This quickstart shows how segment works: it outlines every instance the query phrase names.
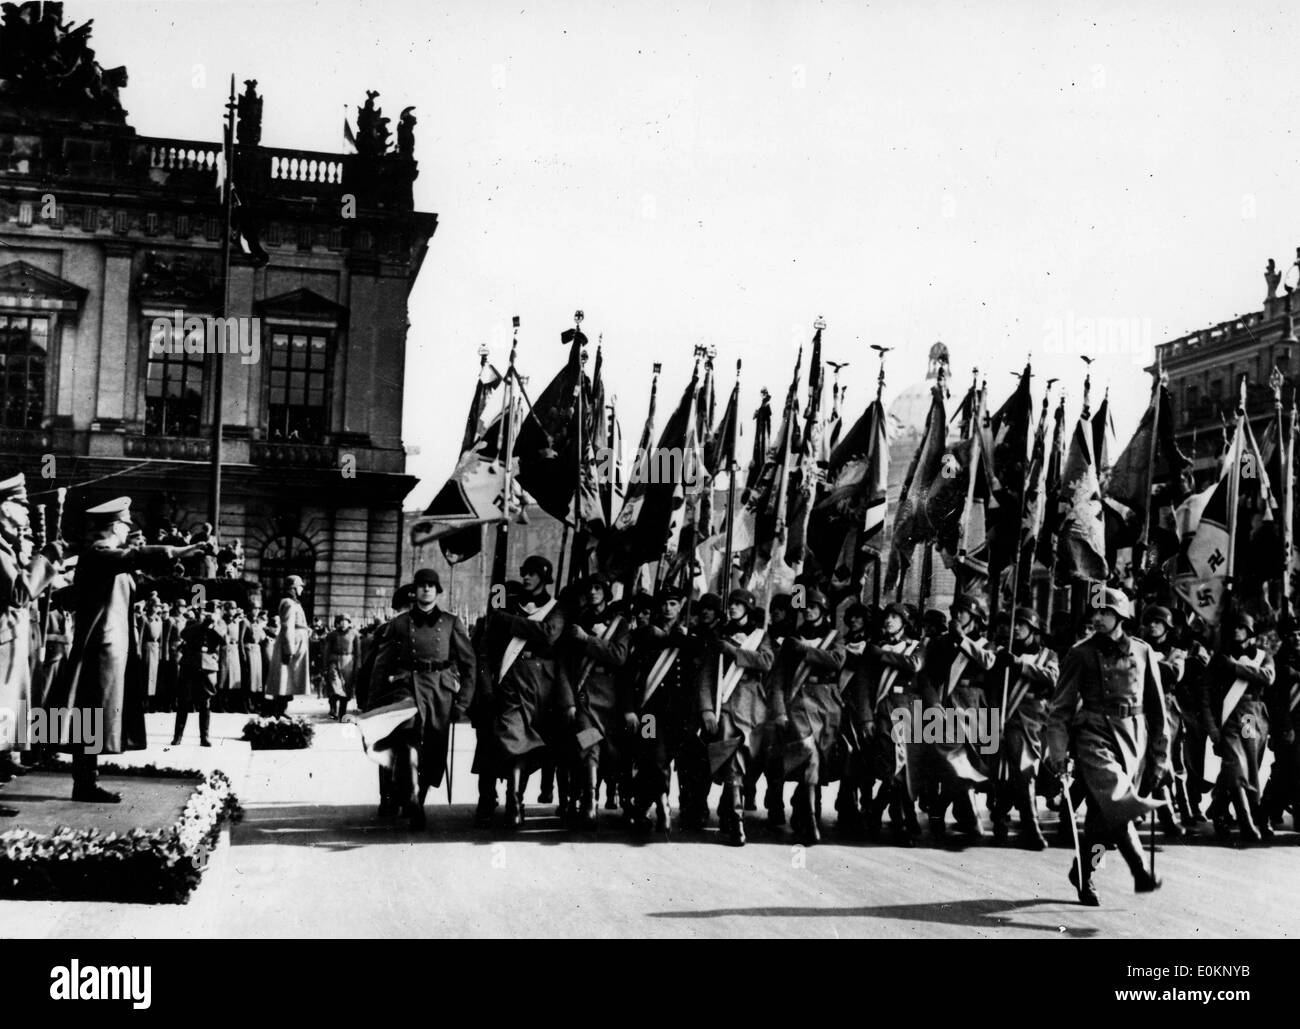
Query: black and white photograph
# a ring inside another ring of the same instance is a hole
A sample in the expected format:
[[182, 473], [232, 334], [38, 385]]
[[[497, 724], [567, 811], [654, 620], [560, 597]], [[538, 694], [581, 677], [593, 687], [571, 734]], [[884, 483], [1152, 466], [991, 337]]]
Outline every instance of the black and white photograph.
[[[1300, 620], [1294, 461], [1300, 429], [1300, 160], [1291, 10], [1280, 4], [723, 0], [692, 5], [478, 0], [73, 0], [0, 4], [0, 966], [23, 959], [21, 1001], [105, 1001], [125, 1013], [194, 1010], [198, 958], [239, 995], [256, 965], [351, 990], [368, 978], [333, 941], [853, 940], [864, 972], [939, 962], [1023, 968], [1085, 1006], [1224, 1005], [1284, 996], [1263, 962], [1300, 928]], [[552, 977], [518, 971], [544, 991], [618, 959], [607, 951]], [[735, 988], [699, 956], [700, 996]]]

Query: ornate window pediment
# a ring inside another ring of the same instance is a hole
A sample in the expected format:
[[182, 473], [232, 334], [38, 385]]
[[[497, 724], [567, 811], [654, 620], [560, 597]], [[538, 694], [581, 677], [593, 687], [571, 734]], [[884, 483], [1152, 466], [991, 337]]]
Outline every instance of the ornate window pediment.
[[308, 323], [341, 326], [346, 324], [349, 309], [307, 288], [300, 288], [289, 292], [257, 302], [254, 306], [255, 313], [267, 322]]
[[0, 267], [0, 306], [78, 314], [88, 291], [84, 288], [34, 266], [23, 260], [18, 260]]

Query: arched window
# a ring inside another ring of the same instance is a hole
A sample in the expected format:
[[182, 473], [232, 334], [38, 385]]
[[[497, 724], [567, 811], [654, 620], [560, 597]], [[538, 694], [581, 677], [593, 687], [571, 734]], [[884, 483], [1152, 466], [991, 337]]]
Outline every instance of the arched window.
[[286, 594], [287, 579], [292, 575], [299, 575], [304, 581], [304, 590], [299, 600], [309, 620], [313, 617], [315, 589], [315, 572], [316, 560], [313, 546], [304, 538], [294, 534], [284, 534], [268, 540], [263, 547], [258, 574], [263, 587], [263, 602], [268, 612], [274, 612]]

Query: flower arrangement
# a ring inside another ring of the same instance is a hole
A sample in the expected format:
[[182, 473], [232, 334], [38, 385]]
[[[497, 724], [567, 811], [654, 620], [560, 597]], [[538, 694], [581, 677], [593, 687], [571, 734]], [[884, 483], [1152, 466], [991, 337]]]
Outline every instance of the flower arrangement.
[[248, 742], [254, 750], [276, 749], [303, 749], [309, 747], [314, 736], [314, 727], [303, 719], [283, 716], [279, 717], [254, 717], [245, 724], [241, 738]]
[[21, 828], [0, 834], [0, 896], [27, 899], [105, 900], [153, 903], [185, 903], [199, 883], [224, 821], [237, 821], [242, 813], [228, 776], [218, 770], [207, 772], [163, 770], [150, 766], [112, 769], [113, 774], [193, 779], [198, 783], [175, 824], [159, 830], [134, 829], [126, 833], [59, 827], [49, 835]]

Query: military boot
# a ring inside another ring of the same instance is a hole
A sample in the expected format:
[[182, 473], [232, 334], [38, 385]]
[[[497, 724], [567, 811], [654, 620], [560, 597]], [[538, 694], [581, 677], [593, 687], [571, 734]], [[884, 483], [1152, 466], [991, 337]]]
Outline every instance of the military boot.
[[1117, 848], [1123, 857], [1134, 879], [1135, 891], [1139, 893], [1153, 892], [1161, 887], [1162, 880], [1152, 875], [1144, 861], [1137, 835], [1132, 823], [1128, 823], [1116, 842]]
[[1035, 784], [1032, 779], [1027, 784], [1026, 792], [1020, 810], [1020, 833], [1022, 846], [1031, 851], [1041, 851], [1047, 849], [1048, 844], [1041, 830], [1037, 815], [1037, 801]]

